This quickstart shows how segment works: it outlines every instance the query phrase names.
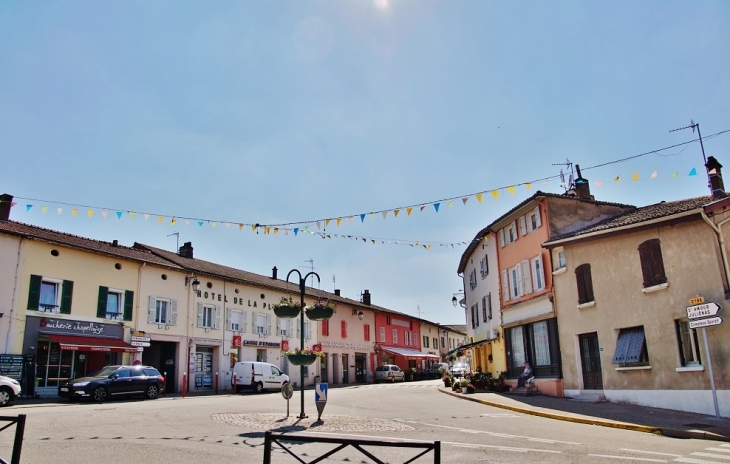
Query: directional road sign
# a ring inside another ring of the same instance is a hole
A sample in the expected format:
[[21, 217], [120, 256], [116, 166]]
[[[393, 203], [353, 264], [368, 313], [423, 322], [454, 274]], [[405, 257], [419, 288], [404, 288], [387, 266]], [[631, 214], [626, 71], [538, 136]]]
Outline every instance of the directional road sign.
[[689, 327], [692, 329], [707, 327], [718, 325], [722, 323], [723, 321], [722, 317], [712, 317], [704, 319], [694, 320], [689, 321]]
[[686, 308], [688, 317], [690, 319], [696, 319], [715, 316], [717, 315], [721, 308], [719, 305], [713, 302], [706, 303], [690, 306]]

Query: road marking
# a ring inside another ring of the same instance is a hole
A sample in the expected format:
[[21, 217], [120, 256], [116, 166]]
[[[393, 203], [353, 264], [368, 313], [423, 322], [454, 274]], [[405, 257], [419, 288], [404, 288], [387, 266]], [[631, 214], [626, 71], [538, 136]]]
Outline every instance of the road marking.
[[595, 454], [590, 454], [587, 456], [597, 457], [617, 459], [628, 460], [642, 461], [649, 462], [661, 462], [665, 463], [669, 461], [664, 460], [645, 458], [632, 457], [622, 456], [607, 455]]
[[[470, 443], [450, 442], [442, 441], [441, 443], [457, 447], [476, 448], [483, 448], [494, 449], [500, 451], [527, 452], [536, 452], [545, 453], [560, 454], [563, 452], [555, 450], [535, 449], [520, 447], [510, 447], [495, 445], [474, 444]], [[306, 434], [328, 435], [361, 438], [368, 438], [389, 441], [394, 441], [392, 440], [426, 443], [432, 443], [431, 441], [419, 440], [388, 436], [387, 437], [355, 434], [348, 434], [314, 431], [305, 431]]]
[[693, 456], [696, 456], [710, 458], [715, 458], [725, 460], [730, 460], [730, 456], [726, 455], [713, 454], [709, 453], [698, 452], [694, 452], [690, 454]]
[[498, 418], [519, 418], [519, 416], [507, 413], [502, 413], [504, 414], [481, 414], [479, 415], [483, 417]]
[[629, 449], [628, 449], [623, 448], [620, 450], [625, 451], [642, 453], [653, 454], [672, 457], [682, 457], [682, 455], [671, 454], [667, 453], [663, 453], [648, 451]]
[[712, 461], [696, 459], [688, 458], [678, 458], [673, 461], [678, 462], [680, 462], [692, 464], [719, 464], [719, 461]]
[[483, 434], [501, 438], [518, 438], [525, 439], [529, 441], [548, 443], [552, 444], [559, 443], [563, 444], [580, 445], [580, 443], [555, 440], [525, 436], [514, 435], [499, 433], [475, 430], [467, 429], [459, 427], [455, 427], [426, 423], [422, 423], [415, 421], [397, 420], [401, 422], [410, 423], [454, 430], [464, 433]]
[[718, 446], [723, 447], [730, 448], [730, 444], [721, 444]]
[[705, 448], [706, 451], [712, 451], [719, 452], [730, 453], [730, 446], [728, 445], [718, 445], [721, 446], [728, 446], [725, 448]]

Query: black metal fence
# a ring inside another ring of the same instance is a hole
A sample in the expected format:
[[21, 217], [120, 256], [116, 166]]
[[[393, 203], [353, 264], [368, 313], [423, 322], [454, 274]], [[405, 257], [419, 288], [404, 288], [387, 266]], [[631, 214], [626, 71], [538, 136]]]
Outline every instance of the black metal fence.
[[[277, 445], [300, 463], [305, 464], [315, 464], [348, 447], [352, 447], [378, 464], [387, 464], [375, 456], [373, 452], [362, 447], [411, 448], [422, 451], [404, 462], [403, 464], [411, 463], [430, 452], [433, 452], [433, 464], [440, 464], [440, 441], [428, 442], [399, 442], [332, 438], [309, 436], [277, 434], [266, 431], [265, 435], [264, 452], [264, 464], [271, 464], [271, 455], [273, 446]], [[323, 443], [339, 445], [322, 455], [310, 461], [305, 461], [295, 454], [288, 448], [281, 443], [283, 442], [312, 443]]]
[[[24, 434], [26, 415], [22, 414], [17, 416], [0, 416], [0, 422], [10, 422], [1, 428], [0, 429], [0, 433], [13, 425], [16, 425], [15, 432], [15, 436], [12, 453], [12, 457], [8, 464], [20, 464], [20, 459]], [[0, 458], [0, 463], [8, 463], [4, 459]]]

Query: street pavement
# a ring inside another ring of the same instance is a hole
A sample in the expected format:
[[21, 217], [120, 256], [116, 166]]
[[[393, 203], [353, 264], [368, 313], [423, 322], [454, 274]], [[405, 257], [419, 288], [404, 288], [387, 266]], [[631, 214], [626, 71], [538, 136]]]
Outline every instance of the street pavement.
[[470, 394], [453, 392], [451, 388], [439, 387], [441, 392], [461, 399], [532, 415], [573, 422], [652, 433], [678, 438], [691, 438], [724, 441], [730, 442], [730, 419], [672, 410], [647, 407], [638, 405], [612, 402], [588, 402], [545, 396], [517, 396], [509, 394], [480, 391]]

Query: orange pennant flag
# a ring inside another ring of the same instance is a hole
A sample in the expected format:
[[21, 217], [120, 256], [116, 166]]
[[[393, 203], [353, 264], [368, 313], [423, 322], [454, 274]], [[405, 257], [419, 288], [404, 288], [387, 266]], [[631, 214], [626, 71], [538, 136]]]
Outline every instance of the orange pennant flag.
[[340, 226], [342, 219], [343, 218], [337, 218], [336, 221], [337, 226]]
[[531, 190], [531, 183], [526, 183], [525, 185], [527, 190]]
[[325, 226], [326, 228], [329, 224], [331, 220], [332, 219], [326, 219], [325, 222]]
[[238, 226], [239, 230], [242, 230], [243, 226], [244, 225], [239, 223]]
[[400, 211], [399, 209], [395, 209], [393, 212], [394, 216], [397, 217]]
[[409, 217], [413, 209], [412, 207], [409, 207], [405, 210], [407, 211], [407, 214]]

